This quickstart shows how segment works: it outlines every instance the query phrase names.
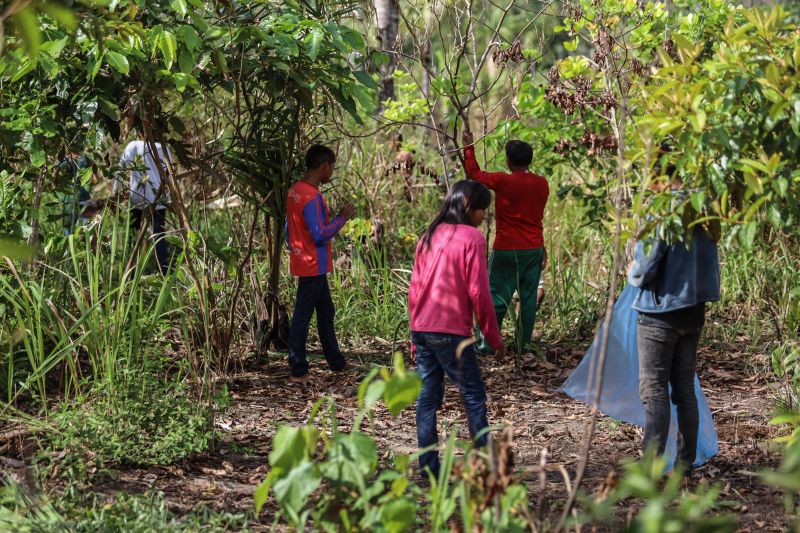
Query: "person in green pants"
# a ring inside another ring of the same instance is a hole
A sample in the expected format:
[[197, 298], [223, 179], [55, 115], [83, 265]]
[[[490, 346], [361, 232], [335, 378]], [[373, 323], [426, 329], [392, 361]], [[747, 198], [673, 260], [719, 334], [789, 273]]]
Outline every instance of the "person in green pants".
[[[496, 235], [489, 264], [490, 287], [497, 319], [500, 328], [516, 291], [520, 296], [520, 307], [515, 332], [517, 351], [522, 351], [530, 349], [537, 308], [537, 292], [544, 255], [544, 244], [542, 222], [545, 208], [549, 194], [549, 185], [545, 178], [528, 170], [532, 162], [533, 152], [530, 144], [517, 140], [508, 141], [505, 148], [507, 164], [510, 172], [488, 172], [481, 170], [474, 153], [474, 140], [470, 132], [465, 130], [463, 134], [465, 169], [467, 178], [479, 181], [495, 192], [496, 212]], [[479, 350], [485, 352], [490, 350], [482, 340]]]

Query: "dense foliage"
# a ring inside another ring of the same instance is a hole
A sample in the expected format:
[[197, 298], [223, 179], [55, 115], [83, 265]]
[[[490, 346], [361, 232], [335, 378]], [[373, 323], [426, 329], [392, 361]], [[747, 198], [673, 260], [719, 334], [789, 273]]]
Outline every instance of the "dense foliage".
[[[722, 236], [724, 293], [706, 336], [721, 351], [748, 338], [748, 356], [766, 356], [774, 392], [785, 460], [763, 478], [786, 494], [787, 521], [797, 514], [800, 416], [800, 275], [797, 264], [800, 181], [800, 34], [797, 13], [780, 7], [746, 9], [721, 0], [659, 2], [626, 0], [511, 1], [504, 7], [491, 2], [402, 1], [392, 26], [374, 27], [373, 10], [386, 14], [398, 2], [205, 0], [80, 2], [9, 2], [0, 16], [0, 418], [29, 428], [38, 449], [33, 487], [0, 485], [0, 527], [28, 530], [233, 529], [252, 521], [326, 530], [546, 530], [607, 522], [620, 527], [616, 511], [624, 501], [641, 500], [641, 511], [625, 523], [631, 531], [731, 530], [731, 519], [719, 510], [720, 487], [684, 490], [678, 477], [662, 481], [663, 463], [651, 458], [631, 465], [600, 494], [581, 493], [579, 509], [556, 520], [542, 511], [545, 500], [560, 512], [563, 496], [535, 492], [513, 468], [511, 437], [505, 432], [489, 450], [471, 450], [450, 427], [440, 479], [424, 480], [413, 474], [416, 456], [382, 449], [375, 417], [395, 417], [417, 399], [419, 379], [394, 352], [405, 347], [407, 316], [405, 300], [415, 241], [429, 223], [449, 182], [460, 178], [459, 139], [462, 128], [475, 131], [482, 164], [499, 170], [508, 138], [526, 139], [534, 148], [533, 170], [548, 177], [553, 193], [546, 221], [548, 298], [542, 312], [542, 339], [581, 350], [601, 315], [610, 285], [621, 279], [625, 243], [653, 231], [678, 240], [699, 223]], [[330, 277], [340, 336], [349, 350], [364, 340], [381, 347], [381, 368], [373, 364], [356, 391], [357, 413], [353, 426], [343, 429], [332, 396], [318, 400], [302, 427], [270, 422], [269, 472], [255, 491], [255, 508], [247, 517], [199, 510], [176, 518], [159, 494], [121, 496], [111, 504], [84, 490], [122, 467], [173, 465], [213, 448], [225, 436], [217, 419], [231, 400], [224, 383], [245, 366], [281, 360], [293, 284], [283, 259], [285, 203], [288, 187], [303, 173], [303, 150], [316, 141], [337, 147], [337, 178], [325, 192], [334, 205], [355, 200], [360, 212], [335, 243], [337, 269]], [[137, 129], [147, 143], [168, 143], [176, 160], [160, 170], [170, 196], [168, 237], [174, 261], [164, 277], [155, 271], [153, 239], [132, 234], [126, 209], [115, 208], [108, 182], [123, 175], [118, 154]], [[82, 187], [107, 200], [100, 216], [75, 227], [74, 193]], [[64, 159], [85, 155], [95, 164], [65, 172]], [[677, 176], [684, 181], [680, 193], [655, 189]]]

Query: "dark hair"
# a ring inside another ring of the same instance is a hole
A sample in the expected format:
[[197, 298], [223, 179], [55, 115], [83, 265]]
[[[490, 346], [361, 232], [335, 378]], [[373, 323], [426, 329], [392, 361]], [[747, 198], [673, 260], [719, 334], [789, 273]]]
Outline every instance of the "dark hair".
[[488, 188], [479, 182], [467, 179], [455, 183], [451, 188], [438, 214], [422, 236], [423, 246], [429, 246], [434, 233], [440, 224], [471, 224], [469, 217], [469, 212], [476, 209], [487, 209], [491, 202], [491, 194]]
[[326, 163], [334, 164], [336, 157], [335, 152], [326, 146], [319, 144], [315, 144], [308, 149], [305, 157], [305, 161], [307, 170], [313, 170]]
[[506, 156], [510, 164], [514, 165], [516, 167], [528, 167], [532, 163], [533, 153], [532, 147], [528, 143], [518, 140], [512, 140], [507, 143], [505, 147]]

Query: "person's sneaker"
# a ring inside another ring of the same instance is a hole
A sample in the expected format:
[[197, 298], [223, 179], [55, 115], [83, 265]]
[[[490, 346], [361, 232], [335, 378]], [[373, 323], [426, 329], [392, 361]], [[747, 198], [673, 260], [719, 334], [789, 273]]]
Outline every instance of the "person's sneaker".
[[290, 380], [294, 382], [305, 382], [309, 380], [311, 376], [310, 377], [310, 372], [305, 372], [307, 373], [298, 376], [294, 376], [294, 375], [290, 376]]

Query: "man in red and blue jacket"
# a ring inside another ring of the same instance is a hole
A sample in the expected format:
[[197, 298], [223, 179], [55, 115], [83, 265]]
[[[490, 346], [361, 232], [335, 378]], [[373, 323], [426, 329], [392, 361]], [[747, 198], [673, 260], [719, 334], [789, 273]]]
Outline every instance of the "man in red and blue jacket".
[[306, 152], [306, 175], [289, 189], [287, 201], [287, 239], [290, 255], [290, 271], [298, 280], [296, 304], [290, 327], [289, 346], [289, 362], [292, 378], [305, 379], [308, 375], [308, 364], [306, 354], [306, 345], [311, 317], [316, 309], [318, 331], [324, 354], [330, 368], [335, 371], [342, 371], [347, 365], [341, 352], [335, 335], [334, 322], [335, 311], [326, 275], [332, 270], [331, 240], [355, 213], [354, 206], [347, 204], [337, 216], [330, 220], [327, 206], [318, 185], [330, 182], [336, 157], [331, 149], [322, 145], [314, 145]]

